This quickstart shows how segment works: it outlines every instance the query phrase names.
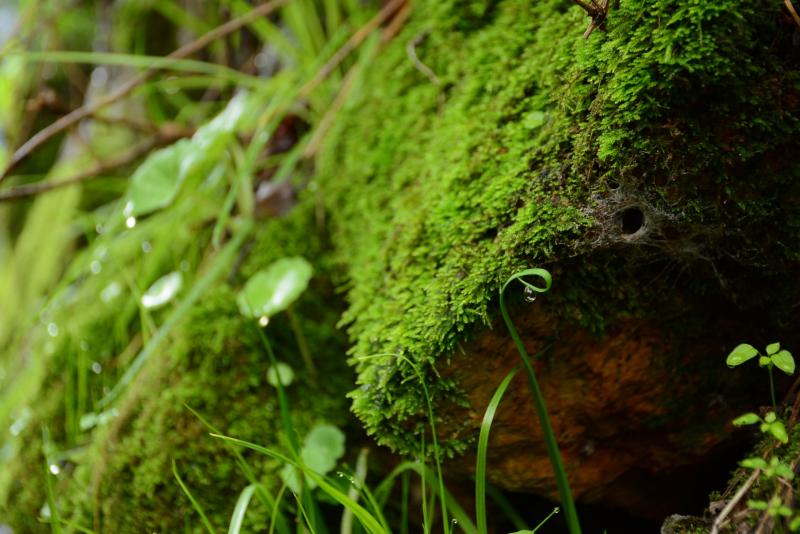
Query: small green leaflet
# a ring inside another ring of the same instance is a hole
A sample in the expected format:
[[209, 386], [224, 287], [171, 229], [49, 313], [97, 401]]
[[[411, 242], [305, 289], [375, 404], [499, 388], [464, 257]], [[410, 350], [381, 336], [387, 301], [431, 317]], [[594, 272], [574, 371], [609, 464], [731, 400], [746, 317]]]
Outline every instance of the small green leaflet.
[[[304, 467], [318, 474], [323, 476], [335, 468], [337, 462], [345, 452], [345, 434], [335, 426], [327, 424], [321, 424], [314, 427], [305, 438], [300, 455]], [[300, 493], [300, 481], [297, 470], [294, 466], [287, 464], [281, 471], [281, 477], [290, 489], [296, 493]], [[311, 489], [317, 486], [311, 478], [306, 478], [306, 483]]]
[[728, 366], [733, 367], [737, 366], [753, 358], [758, 355], [758, 351], [752, 345], [746, 344], [739, 344], [728, 356], [726, 362]]
[[795, 370], [795, 362], [791, 353], [786, 350], [780, 350], [780, 351], [772, 355], [771, 358], [772, 363], [780, 370], [789, 375], [793, 374]]

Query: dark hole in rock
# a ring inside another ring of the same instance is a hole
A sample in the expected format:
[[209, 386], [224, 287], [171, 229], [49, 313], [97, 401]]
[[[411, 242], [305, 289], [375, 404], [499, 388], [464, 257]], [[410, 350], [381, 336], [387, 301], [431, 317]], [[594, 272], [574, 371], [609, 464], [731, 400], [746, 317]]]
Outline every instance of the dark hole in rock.
[[621, 219], [622, 233], [625, 235], [631, 235], [637, 233], [644, 226], [645, 218], [643, 211], [638, 207], [635, 206], [624, 209], [621, 214]]

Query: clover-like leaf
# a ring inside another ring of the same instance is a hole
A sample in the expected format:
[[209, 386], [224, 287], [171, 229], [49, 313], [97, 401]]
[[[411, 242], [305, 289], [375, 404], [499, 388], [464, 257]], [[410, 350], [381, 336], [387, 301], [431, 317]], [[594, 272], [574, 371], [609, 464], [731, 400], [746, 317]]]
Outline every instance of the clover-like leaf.
[[249, 279], [237, 297], [237, 301], [240, 311], [244, 316], [253, 318], [270, 317], [288, 308], [300, 295], [306, 289], [312, 274], [312, 267], [305, 259], [298, 257], [280, 259], [265, 270], [259, 271]]
[[749, 425], [757, 423], [762, 420], [757, 414], [753, 413], [747, 413], [743, 415], [736, 418], [732, 422], [734, 426], [740, 426]]
[[764, 459], [757, 457], [747, 458], [741, 461], [740, 465], [747, 468], [754, 469], [767, 469], [768, 465]]
[[740, 344], [731, 351], [727, 358], [726, 362], [728, 366], [733, 367], [740, 365], [758, 355], [758, 350], [750, 344]]
[[767, 356], [760, 356], [758, 360], [758, 364], [762, 367], [766, 367], [772, 364], [772, 363], [771, 359]]
[[793, 374], [795, 370], [795, 362], [791, 353], [786, 350], [780, 350], [780, 351], [772, 355], [771, 358], [772, 363], [780, 370], [789, 375]]
[[780, 350], [780, 343], [776, 342], [777, 343], [772, 343], [768, 345], [767, 344], [766, 351], [767, 355], [772, 355], [776, 353]]
[[748, 507], [752, 509], [759, 510], [765, 510], [768, 508], [768, 504], [766, 501], [760, 500], [748, 500], [747, 503]]
[[174, 271], [156, 280], [141, 297], [141, 304], [146, 309], [155, 309], [163, 306], [173, 299], [176, 294], [181, 290], [183, 279], [181, 272]]
[[775, 468], [775, 472], [778, 476], [787, 480], [792, 480], [794, 476], [792, 469], [787, 465], [783, 463], [779, 463]]
[[779, 441], [784, 444], [788, 443], [788, 435], [784, 426], [782, 422], [778, 421], [770, 423], [769, 428], [770, 433]]

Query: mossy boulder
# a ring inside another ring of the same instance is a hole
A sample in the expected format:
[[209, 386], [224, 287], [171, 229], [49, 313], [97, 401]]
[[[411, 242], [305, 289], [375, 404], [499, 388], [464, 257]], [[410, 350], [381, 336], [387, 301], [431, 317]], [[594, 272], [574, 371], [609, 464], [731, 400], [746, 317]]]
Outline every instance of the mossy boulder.
[[[800, 123], [795, 28], [775, 2], [702, 2], [622, 0], [613, 2], [604, 29], [583, 40], [586, 15], [569, 1], [416, 2], [409, 24], [371, 65], [337, 122], [321, 157], [316, 184], [329, 211], [334, 245], [347, 276], [347, 323], [359, 386], [351, 395], [355, 412], [378, 441], [400, 451], [413, 452], [426, 431], [425, 400], [417, 377], [420, 372], [436, 405], [444, 450], [452, 454], [471, 448], [490, 394], [519, 359], [497, 316], [498, 288], [516, 270], [533, 266], [551, 269], [556, 283], [535, 305], [523, 304], [520, 285], [513, 312], [532, 353], [546, 352], [536, 363], [578, 498], [631, 504], [641, 492], [623, 480], [636, 469], [648, 477], [703, 458], [730, 433], [725, 423], [747, 395], [748, 381], [723, 366], [728, 350], [743, 339], [778, 338], [796, 343], [800, 207], [800, 166], [795, 159]], [[502, 405], [493, 438], [501, 460], [489, 463], [493, 481], [510, 488], [553, 493], [552, 479], [532, 408], [521, 378]], [[452, 469], [469, 472], [469, 462], [457, 460]]]

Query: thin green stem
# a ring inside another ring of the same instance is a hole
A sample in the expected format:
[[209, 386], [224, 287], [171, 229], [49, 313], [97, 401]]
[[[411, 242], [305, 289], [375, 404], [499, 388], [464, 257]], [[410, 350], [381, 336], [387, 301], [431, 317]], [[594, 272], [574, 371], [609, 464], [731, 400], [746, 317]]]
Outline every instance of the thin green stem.
[[772, 367], [771, 363], [768, 367], [768, 370], [770, 385], [771, 400], [772, 400], [773, 409], [777, 414], [777, 407], [775, 391]]
[[263, 330], [260, 326], [256, 325], [261, 340], [268, 354], [272, 368], [275, 369], [278, 377], [277, 384], [278, 395], [281, 420], [293, 453], [296, 458], [300, 450], [299, 440], [295, 432], [291, 419], [288, 400], [286, 393], [280, 378], [280, 374], [277, 371], [277, 359], [269, 341]]
[[318, 378], [318, 374], [309, 349], [299, 321], [293, 309], [290, 306], [286, 311], [289, 319], [291, 328], [293, 332], [306, 368], [310, 375], [312, 382], [316, 383]]
[[[543, 293], [550, 289], [552, 282], [551, 273], [542, 269], [528, 269], [514, 274], [505, 282], [500, 291], [500, 309], [504, 321], [523, 362], [527, 375], [532, 394], [534, 406], [537, 413], [544, 436], [549, 458], [551, 462], [570, 534], [580, 534], [581, 530], [579, 520], [556, 438], [550, 421], [545, 402], [528, 355], [523, 343], [509, 316], [505, 302], [505, 291], [511, 282], [518, 280], [528, 288], [537, 293]], [[521, 279], [526, 276], [537, 276], [545, 280], [545, 287], [540, 288]]]

